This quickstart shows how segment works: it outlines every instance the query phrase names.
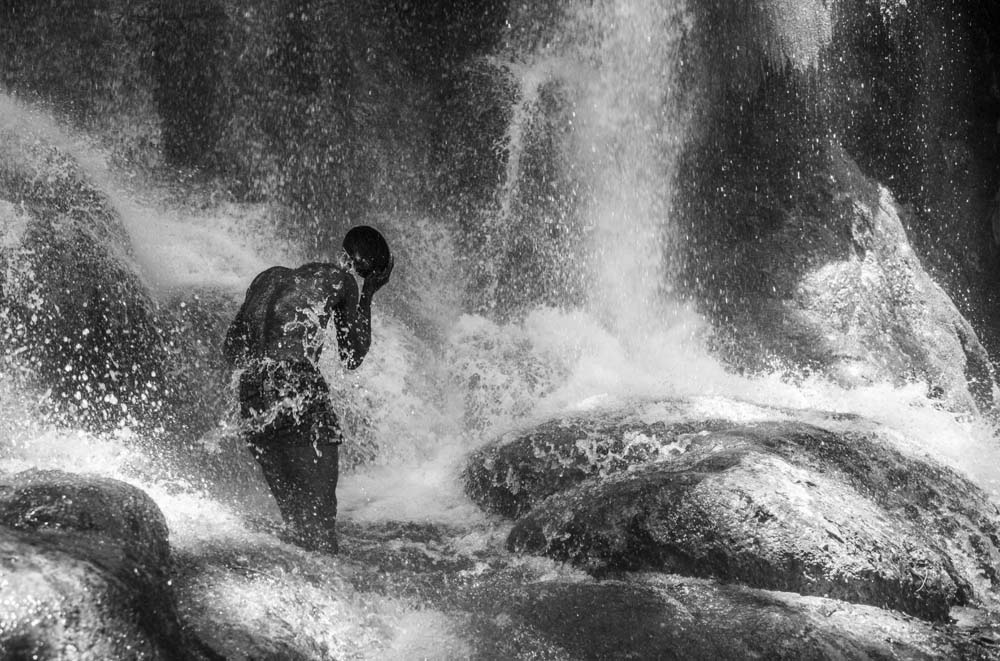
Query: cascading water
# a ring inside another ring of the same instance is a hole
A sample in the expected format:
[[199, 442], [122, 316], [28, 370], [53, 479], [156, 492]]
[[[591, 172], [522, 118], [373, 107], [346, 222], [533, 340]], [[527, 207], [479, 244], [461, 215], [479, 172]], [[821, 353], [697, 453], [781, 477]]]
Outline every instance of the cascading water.
[[[360, 451], [355, 469], [342, 474], [340, 487], [344, 556], [335, 559], [313, 556], [282, 543], [258, 520], [274, 520], [275, 510], [250, 460], [233, 439], [231, 411], [217, 410], [219, 423], [168, 463], [159, 459], [158, 439], [136, 438], [135, 430], [95, 433], [56, 427], [34, 418], [36, 401], [0, 382], [0, 470], [15, 471], [34, 466], [108, 475], [134, 483], [151, 494], [168, 517], [174, 549], [203, 572], [185, 607], [189, 616], [248, 623], [308, 656], [364, 658], [460, 658], [470, 653], [457, 623], [427, 592], [445, 591], [446, 578], [425, 585], [405, 571], [409, 552], [443, 562], [462, 555], [458, 573], [467, 578], [500, 561], [541, 574], [574, 573], [548, 561], [512, 559], [499, 547], [507, 526], [487, 518], [461, 493], [461, 459], [476, 445], [526, 420], [612, 401], [654, 397], [692, 396], [705, 417], [754, 418], [754, 405], [800, 408], [805, 421], [818, 409], [858, 413], [895, 429], [918, 446], [965, 471], [996, 496], [998, 456], [987, 424], [938, 410], [917, 386], [897, 388], [882, 384], [848, 391], [818, 378], [740, 377], [729, 373], [700, 345], [704, 322], [670, 295], [671, 253], [678, 240], [670, 223], [671, 193], [677, 158], [691, 119], [678, 83], [679, 49], [688, 22], [682, 4], [618, 1], [580, 4], [566, 13], [552, 40], [525, 53], [505, 53], [492, 59], [497, 75], [513, 79], [518, 92], [505, 141], [506, 179], [501, 185], [499, 210], [480, 230], [493, 234], [498, 255], [518, 249], [506, 227], [530, 237], [557, 237], [559, 277], [579, 280], [570, 288], [587, 292], [577, 306], [531, 308], [519, 319], [502, 323], [461, 310], [453, 235], [432, 221], [387, 217], [386, 230], [400, 257], [393, 287], [419, 293], [420, 319], [407, 312], [390, 294], [374, 305], [373, 349], [361, 370], [345, 373], [328, 351], [321, 365]], [[92, 182], [112, 200], [128, 231], [137, 268], [160, 306], [178, 299], [193, 306], [196, 293], [213, 292], [234, 307], [254, 274], [269, 265], [302, 262], [302, 253], [281, 241], [262, 206], [217, 205], [199, 210], [161, 201], [156, 192], [127, 188], [94, 149], [31, 109], [4, 97], [0, 99], [0, 129], [32, 134], [74, 156]], [[561, 212], [536, 219], [525, 162], [533, 139], [556, 124], [562, 131], [549, 142], [569, 203], [556, 206]], [[16, 240], [17, 212], [0, 205], [4, 245]], [[405, 545], [391, 535], [409, 524], [429, 530]], [[374, 541], [391, 556], [366, 563], [364, 545]], [[297, 559], [293, 570], [282, 564], [287, 556]], [[554, 93], [555, 107], [540, 100]]]
[[678, 78], [681, 41], [686, 30], [684, 3], [619, 2], [576, 9], [566, 20], [565, 35], [576, 35], [554, 49], [542, 49], [541, 63], [554, 56], [573, 65], [561, 77], [572, 91], [568, 158], [587, 193], [583, 211], [584, 225], [592, 228], [588, 248], [591, 264], [589, 309], [597, 313], [616, 335], [646, 333], [653, 325], [662, 323], [664, 292], [669, 286], [667, 256], [674, 253], [670, 208], [674, 170], [689, 122]]

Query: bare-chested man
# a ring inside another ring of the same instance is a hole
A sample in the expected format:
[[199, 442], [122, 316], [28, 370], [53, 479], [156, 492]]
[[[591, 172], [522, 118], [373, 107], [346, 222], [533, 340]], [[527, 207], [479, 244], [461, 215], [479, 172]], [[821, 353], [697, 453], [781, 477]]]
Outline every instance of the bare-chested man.
[[277, 266], [260, 273], [251, 283], [244, 302], [229, 329], [223, 348], [227, 361], [241, 369], [239, 390], [242, 416], [246, 424], [245, 439], [261, 467], [285, 521], [300, 544], [312, 549], [334, 552], [338, 549], [335, 527], [337, 509], [338, 451], [343, 436], [329, 397], [329, 387], [317, 368], [327, 324], [333, 318], [340, 360], [350, 370], [359, 366], [369, 350], [371, 334], [371, 306], [373, 294], [388, 282], [394, 263], [385, 238], [372, 227], [358, 226], [346, 233], [341, 254], [333, 263], [309, 263], [294, 269]]

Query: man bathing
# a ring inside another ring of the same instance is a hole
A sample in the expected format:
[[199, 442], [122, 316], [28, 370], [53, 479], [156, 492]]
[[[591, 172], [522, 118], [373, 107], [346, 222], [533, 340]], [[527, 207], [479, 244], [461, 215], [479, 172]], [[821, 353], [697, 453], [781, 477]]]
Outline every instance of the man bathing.
[[333, 263], [309, 263], [294, 269], [278, 266], [265, 270], [254, 279], [224, 341], [223, 352], [230, 365], [243, 369], [239, 383], [240, 412], [244, 423], [244, 438], [260, 466], [286, 523], [291, 529], [296, 541], [309, 549], [337, 552], [336, 522], [339, 445], [343, 439], [329, 396], [329, 387], [317, 367], [328, 322], [333, 319], [340, 361], [350, 370], [359, 367], [369, 350], [371, 335], [371, 306], [373, 295], [388, 282], [394, 263], [383, 235], [371, 227], [357, 226], [348, 231], [343, 242], [343, 251]]

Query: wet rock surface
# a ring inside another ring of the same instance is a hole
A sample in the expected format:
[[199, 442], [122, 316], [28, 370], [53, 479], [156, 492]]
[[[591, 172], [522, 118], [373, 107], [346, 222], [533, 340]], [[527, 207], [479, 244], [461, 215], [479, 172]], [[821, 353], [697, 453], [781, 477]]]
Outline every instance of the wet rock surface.
[[[682, 575], [712, 577], [756, 587], [825, 596], [898, 610], [932, 620], [945, 620], [951, 607], [977, 603], [995, 608], [1000, 515], [984, 493], [961, 476], [931, 461], [904, 456], [872, 431], [836, 431], [788, 420], [723, 425], [718, 421], [685, 424], [650, 421], [613, 413], [549, 422], [476, 453], [467, 471], [469, 494], [489, 509], [517, 517], [507, 543], [512, 550], [540, 554], [575, 564], [598, 576], [649, 568]], [[636, 426], [644, 426], [642, 453], [623, 451], [622, 439], [635, 438]]]
[[171, 568], [166, 522], [158, 508], [144, 492], [120, 481], [64, 473], [60, 471], [32, 471], [0, 477], [0, 653], [5, 658], [74, 658], [85, 659], [144, 658], [154, 659], [206, 658], [181, 629], [169, 583]]
[[[0, 649], [9, 656], [22, 653], [83, 658], [142, 658], [317, 659], [357, 657], [396, 658], [413, 651], [405, 636], [451, 636], [451, 642], [429, 649], [471, 659], [734, 658], [817, 659], [923, 658], [996, 659], [997, 620], [987, 609], [963, 608], [964, 623], [926, 621], [891, 610], [826, 598], [759, 589], [730, 582], [659, 572], [615, 571], [600, 579], [565, 564], [506, 550], [507, 524], [494, 520], [458, 525], [396, 521], [342, 521], [340, 555], [313, 554], [282, 542], [266, 531], [243, 538], [189, 540], [178, 553], [167, 548], [166, 524], [151, 500], [138, 490], [117, 481], [36, 470], [0, 481], [0, 545], [3, 551], [3, 617], [0, 621]], [[939, 562], [939, 571], [923, 590], [936, 596], [961, 587], [962, 573]], [[711, 454], [719, 466], [751, 454], [746, 448]], [[555, 494], [526, 512], [523, 522], [563, 494]], [[807, 441], [783, 440], [790, 457]], [[609, 483], [638, 471], [623, 469], [604, 478]], [[396, 622], [400, 609], [414, 619]], [[708, 438], [721, 432], [696, 433], [694, 438]], [[586, 487], [594, 478], [584, 478], [575, 489]], [[437, 627], [422, 635], [419, 626]], [[774, 439], [774, 429], [759, 436]]]
[[936, 659], [945, 658], [980, 659], [997, 658], [987, 642], [966, 640], [958, 631], [933, 627], [920, 620], [889, 611], [827, 599], [751, 589], [709, 581], [665, 575], [636, 575], [628, 579], [590, 582], [540, 581], [529, 583], [487, 603], [473, 625], [489, 643], [479, 648], [480, 658], [528, 658], [530, 650], [549, 650], [542, 658], [581, 659], [828, 659]]
[[724, 420], [684, 421], [678, 422], [660, 421], [646, 422], [624, 414], [610, 414], [602, 419], [566, 418], [544, 422], [512, 442], [495, 444], [476, 452], [467, 464], [465, 479], [469, 494], [490, 511], [515, 518], [525, 513], [549, 496], [573, 486], [591, 477], [621, 472], [632, 467], [684, 452], [695, 433], [727, 428], [732, 424]]
[[970, 619], [981, 618], [976, 625], [934, 624], [896, 611], [825, 598], [757, 589], [712, 580], [649, 572], [627, 572], [610, 579], [596, 579], [563, 566], [507, 553], [491, 543], [471, 550], [462, 543], [463, 536], [476, 531], [422, 524], [385, 522], [378, 524], [346, 524], [342, 536], [342, 557], [350, 574], [348, 581], [359, 593], [393, 594], [447, 615], [468, 646], [461, 658], [484, 659], [746, 659], [889, 659], [999, 659], [997, 621], [985, 612], [968, 608]]
[[41, 392], [50, 391], [50, 405], [58, 414], [97, 429], [109, 429], [121, 423], [131, 424], [156, 411], [165, 356], [155, 318], [155, 304], [134, 269], [130, 239], [118, 211], [81, 164], [66, 149], [36, 135], [0, 127], [0, 340], [0, 369], [11, 376], [17, 375]]

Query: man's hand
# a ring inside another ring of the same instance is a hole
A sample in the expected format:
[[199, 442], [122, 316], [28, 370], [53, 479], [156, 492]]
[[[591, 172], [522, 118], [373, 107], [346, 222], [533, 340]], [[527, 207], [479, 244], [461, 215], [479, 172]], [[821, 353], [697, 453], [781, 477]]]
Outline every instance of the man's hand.
[[391, 255], [390, 256], [388, 264], [383, 270], [372, 272], [368, 277], [364, 279], [363, 289], [370, 295], [375, 293], [389, 281], [394, 265], [394, 261]]

